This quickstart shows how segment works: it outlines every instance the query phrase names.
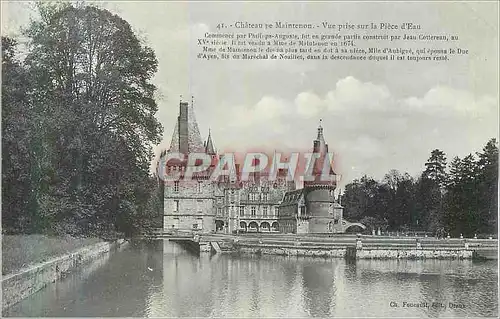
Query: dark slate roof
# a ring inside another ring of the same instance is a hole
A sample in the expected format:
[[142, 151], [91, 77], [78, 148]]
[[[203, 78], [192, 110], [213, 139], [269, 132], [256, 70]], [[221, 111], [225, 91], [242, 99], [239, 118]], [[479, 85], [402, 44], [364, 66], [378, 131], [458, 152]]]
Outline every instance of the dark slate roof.
[[216, 154], [215, 150], [211, 136], [211, 133], [209, 129], [208, 139], [207, 137], [207, 142], [205, 144], [205, 153], [210, 155], [214, 155]]
[[299, 190], [295, 190], [287, 192], [284, 194], [283, 199], [281, 205], [283, 206], [287, 205], [298, 204], [304, 192], [304, 189], [297, 189]]

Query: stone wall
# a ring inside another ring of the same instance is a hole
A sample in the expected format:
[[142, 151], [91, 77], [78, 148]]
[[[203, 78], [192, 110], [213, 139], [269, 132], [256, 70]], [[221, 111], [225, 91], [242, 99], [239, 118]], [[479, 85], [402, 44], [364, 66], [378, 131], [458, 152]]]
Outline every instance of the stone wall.
[[[311, 218], [309, 224], [309, 233], [331, 233], [333, 232], [338, 233], [342, 232], [341, 216], [337, 216], [338, 222], [334, 223], [334, 215], [335, 211], [333, 206], [334, 200], [333, 191], [336, 187], [332, 186], [328, 187], [325, 186], [315, 187], [314, 186], [307, 189], [306, 196], [307, 211]], [[342, 213], [337, 210], [337, 214]]]
[[[186, 230], [191, 230], [196, 229], [208, 232], [215, 230], [215, 216], [213, 190], [214, 183], [209, 180], [180, 180], [178, 186], [178, 192], [175, 191], [174, 182], [169, 182], [165, 185], [164, 214], [164, 221], [163, 226], [165, 230], [175, 229]], [[175, 210], [176, 202], [178, 200], [178, 211]]]
[[307, 220], [298, 220], [297, 223], [297, 234], [307, 234], [309, 231], [309, 221]]
[[273, 245], [267, 245], [263, 244], [258, 246], [244, 245], [238, 245], [237, 249], [240, 253], [249, 254], [259, 254], [280, 255], [303, 256], [328, 257], [345, 257], [346, 252], [346, 248], [324, 249], [326, 248], [299, 247], [301, 246], [291, 247], [281, 247]]
[[291, 233], [295, 232], [297, 227], [296, 220], [296, 216], [298, 208], [297, 204], [290, 204], [286, 205], [280, 206], [278, 216], [279, 227], [279, 231], [283, 233]]
[[[382, 249], [378, 248], [355, 249], [349, 246], [351, 254], [347, 257], [359, 259], [471, 259], [473, 256], [473, 250], [462, 248], [447, 249], [445, 248], [427, 249], [405, 248], [399, 248], [395, 249], [387, 248]], [[242, 253], [251, 254], [265, 254], [284, 255], [307, 256], [330, 257], [346, 257], [348, 247], [332, 246], [300, 246], [298, 243], [293, 245], [250, 244], [240, 243], [236, 245], [236, 250]]]
[[125, 240], [120, 240], [111, 243], [106, 242], [95, 244], [76, 251], [30, 267], [19, 271], [19, 272], [3, 276], [2, 281], [2, 309], [5, 309], [27, 297], [43, 288], [47, 285], [54, 282], [66, 274], [87, 263], [103, 255], [111, 252], [112, 250], [125, 244]]
[[441, 248], [431, 249], [371, 249], [358, 249], [356, 252], [356, 258], [359, 259], [472, 259], [473, 255], [473, 250], [463, 249], [458, 248], [452, 249], [445, 249]]

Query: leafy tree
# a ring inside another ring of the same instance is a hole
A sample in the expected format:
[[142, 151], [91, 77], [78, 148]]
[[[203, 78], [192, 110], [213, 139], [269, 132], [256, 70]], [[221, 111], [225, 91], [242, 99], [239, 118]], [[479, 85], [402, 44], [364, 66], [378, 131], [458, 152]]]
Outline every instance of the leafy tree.
[[5, 232], [30, 232], [36, 227], [32, 222], [37, 209], [36, 179], [34, 175], [36, 163], [33, 157], [31, 140], [36, 133], [32, 116], [29, 93], [29, 78], [25, 69], [15, 57], [16, 40], [6, 37], [2, 37], [2, 208], [2, 224]]
[[346, 188], [342, 198], [342, 202], [344, 206], [344, 215], [346, 219], [354, 221], [363, 220], [363, 219], [371, 225], [375, 225], [384, 229], [387, 227], [387, 221], [386, 216], [388, 200], [383, 199], [384, 190], [380, 184], [372, 178], [364, 175], [360, 180], [356, 180], [346, 186]]
[[37, 143], [39, 147], [35, 157], [42, 163], [40, 175], [40, 211], [43, 219], [52, 225], [57, 224], [65, 231], [89, 233], [103, 233], [115, 231], [131, 232], [136, 218], [141, 215], [149, 198], [145, 193], [151, 189], [147, 186], [149, 165], [152, 154], [152, 145], [159, 142], [162, 129], [155, 116], [157, 105], [154, 98], [155, 86], [150, 82], [157, 69], [157, 62], [154, 52], [137, 38], [126, 21], [106, 10], [90, 6], [73, 6], [65, 4], [59, 6], [40, 6], [41, 20], [32, 22], [26, 33], [31, 39], [30, 51], [25, 61], [29, 74], [33, 81], [34, 120], [41, 125]]

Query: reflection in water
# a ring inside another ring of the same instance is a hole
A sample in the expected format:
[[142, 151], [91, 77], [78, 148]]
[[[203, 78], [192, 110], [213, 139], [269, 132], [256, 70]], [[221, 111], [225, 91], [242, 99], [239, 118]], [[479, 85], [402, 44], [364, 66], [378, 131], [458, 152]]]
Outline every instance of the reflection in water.
[[[434, 260], [424, 261], [400, 260], [369, 260], [347, 261], [340, 259], [307, 258], [279, 256], [242, 256], [195, 254], [186, 250], [180, 245], [166, 241], [157, 241], [152, 243], [136, 242], [125, 250], [96, 261], [89, 267], [47, 287], [4, 312], [8, 316], [54, 316], [77, 317], [85, 316], [168, 317], [391, 317], [439, 317], [498, 316], [497, 262], [483, 262]], [[443, 303], [446, 307], [413, 308], [403, 307], [403, 302], [415, 303], [426, 302], [430, 305]], [[464, 305], [466, 309], [449, 307], [450, 302]]]
[[330, 311], [335, 283], [333, 277], [333, 268], [331, 264], [327, 263], [317, 264], [319, 263], [314, 263], [310, 264], [303, 265], [302, 276], [302, 280], [304, 288], [304, 296], [306, 308], [309, 314], [313, 316], [329, 317], [331, 315]]

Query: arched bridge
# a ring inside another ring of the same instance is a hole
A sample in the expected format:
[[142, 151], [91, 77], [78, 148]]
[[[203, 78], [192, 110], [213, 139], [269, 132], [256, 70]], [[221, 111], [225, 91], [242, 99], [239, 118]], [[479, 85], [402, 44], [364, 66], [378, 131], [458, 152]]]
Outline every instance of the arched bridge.
[[344, 232], [346, 232], [349, 228], [354, 227], [359, 227], [364, 230], [366, 229], [366, 226], [361, 223], [355, 222], [350, 222], [344, 219], [342, 222], [343, 233]]

